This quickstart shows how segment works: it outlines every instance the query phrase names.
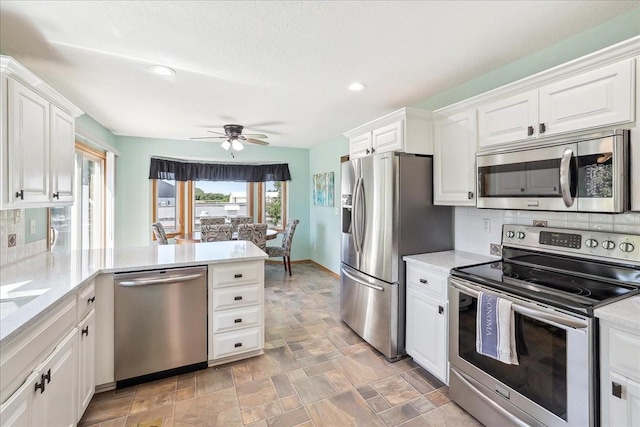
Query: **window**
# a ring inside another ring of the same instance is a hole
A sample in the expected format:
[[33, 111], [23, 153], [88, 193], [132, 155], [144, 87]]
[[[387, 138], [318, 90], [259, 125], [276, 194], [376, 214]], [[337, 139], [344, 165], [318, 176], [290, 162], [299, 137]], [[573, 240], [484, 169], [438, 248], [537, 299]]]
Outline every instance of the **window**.
[[78, 143], [77, 142], [75, 159], [76, 167], [75, 173], [74, 204], [70, 206], [53, 207], [49, 209], [49, 219], [51, 230], [51, 247], [54, 252], [63, 252], [73, 250], [103, 248], [105, 236], [105, 198], [105, 154]]
[[204, 217], [225, 216], [223, 217], [240, 216], [253, 216], [251, 199], [253, 194], [251, 184], [244, 182], [220, 181], [191, 181], [189, 184], [191, 197], [189, 197], [190, 205], [192, 206], [190, 214], [192, 231], [200, 231], [200, 218]]
[[266, 222], [269, 228], [283, 230], [287, 217], [287, 181], [269, 181], [262, 183], [258, 183], [259, 187], [259, 222]]
[[184, 182], [177, 182], [173, 180], [153, 180], [152, 197], [152, 222], [161, 222], [168, 237], [172, 237], [176, 235], [184, 232], [183, 227], [184, 223], [183, 218], [182, 199], [184, 192]]

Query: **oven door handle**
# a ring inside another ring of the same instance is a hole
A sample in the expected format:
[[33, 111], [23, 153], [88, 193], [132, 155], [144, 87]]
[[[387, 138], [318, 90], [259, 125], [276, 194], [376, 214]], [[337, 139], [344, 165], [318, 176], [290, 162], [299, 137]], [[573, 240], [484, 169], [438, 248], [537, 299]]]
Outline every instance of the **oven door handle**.
[[566, 207], [570, 207], [573, 205], [574, 201], [571, 195], [571, 176], [570, 171], [571, 159], [573, 155], [573, 150], [570, 148], [566, 148], [561, 158], [560, 167], [560, 187], [563, 201]]
[[[513, 301], [513, 300], [507, 297], [501, 296], [500, 297], [512, 302], [512, 310], [519, 313], [539, 321], [559, 327], [563, 329], [570, 328], [578, 330], [585, 330], [588, 328], [588, 324], [563, 314], [554, 312], [543, 311], [538, 308], [532, 308]], [[477, 299], [479, 294], [479, 291], [459, 282], [451, 280], [450, 282], [451, 286], [463, 292], [464, 293]]]

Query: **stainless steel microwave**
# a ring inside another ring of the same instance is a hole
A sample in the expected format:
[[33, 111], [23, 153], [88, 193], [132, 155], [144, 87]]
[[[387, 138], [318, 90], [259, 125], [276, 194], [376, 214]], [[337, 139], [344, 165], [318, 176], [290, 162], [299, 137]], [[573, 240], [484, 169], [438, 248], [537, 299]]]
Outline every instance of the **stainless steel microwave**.
[[622, 212], [629, 208], [629, 130], [615, 130], [610, 132], [570, 139], [559, 140], [525, 147], [483, 152], [479, 152], [476, 157], [477, 171], [477, 207], [482, 208], [559, 211], [600, 212], [610, 213]]

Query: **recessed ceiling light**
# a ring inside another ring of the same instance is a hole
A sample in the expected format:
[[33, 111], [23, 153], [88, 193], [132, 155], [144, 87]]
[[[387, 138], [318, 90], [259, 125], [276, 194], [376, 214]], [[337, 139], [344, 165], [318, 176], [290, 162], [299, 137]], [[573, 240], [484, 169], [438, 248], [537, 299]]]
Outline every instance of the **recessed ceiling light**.
[[366, 86], [365, 84], [358, 82], [353, 82], [347, 87], [352, 91], [359, 91], [363, 90]]
[[149, 68], [151, 71], [159, 75], [164, 76], [168, 76], [172, 75], [176, 73], [175, 70], [172, 69], [168, 67], [159, 65], [154, 65]]

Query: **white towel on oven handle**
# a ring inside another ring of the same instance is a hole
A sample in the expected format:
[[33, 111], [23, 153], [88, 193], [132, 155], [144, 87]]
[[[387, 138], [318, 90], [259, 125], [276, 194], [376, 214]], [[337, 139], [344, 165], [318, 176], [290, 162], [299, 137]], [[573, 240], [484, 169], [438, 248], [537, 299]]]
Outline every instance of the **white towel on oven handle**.
[[478, 296], [476, 327], [476, 351], [481, 354], [495, 359], [507, 364], [518, 365], [515, 336], [515, 320], [511, 302], [492, 294], [488, 293], [480, 292]]

